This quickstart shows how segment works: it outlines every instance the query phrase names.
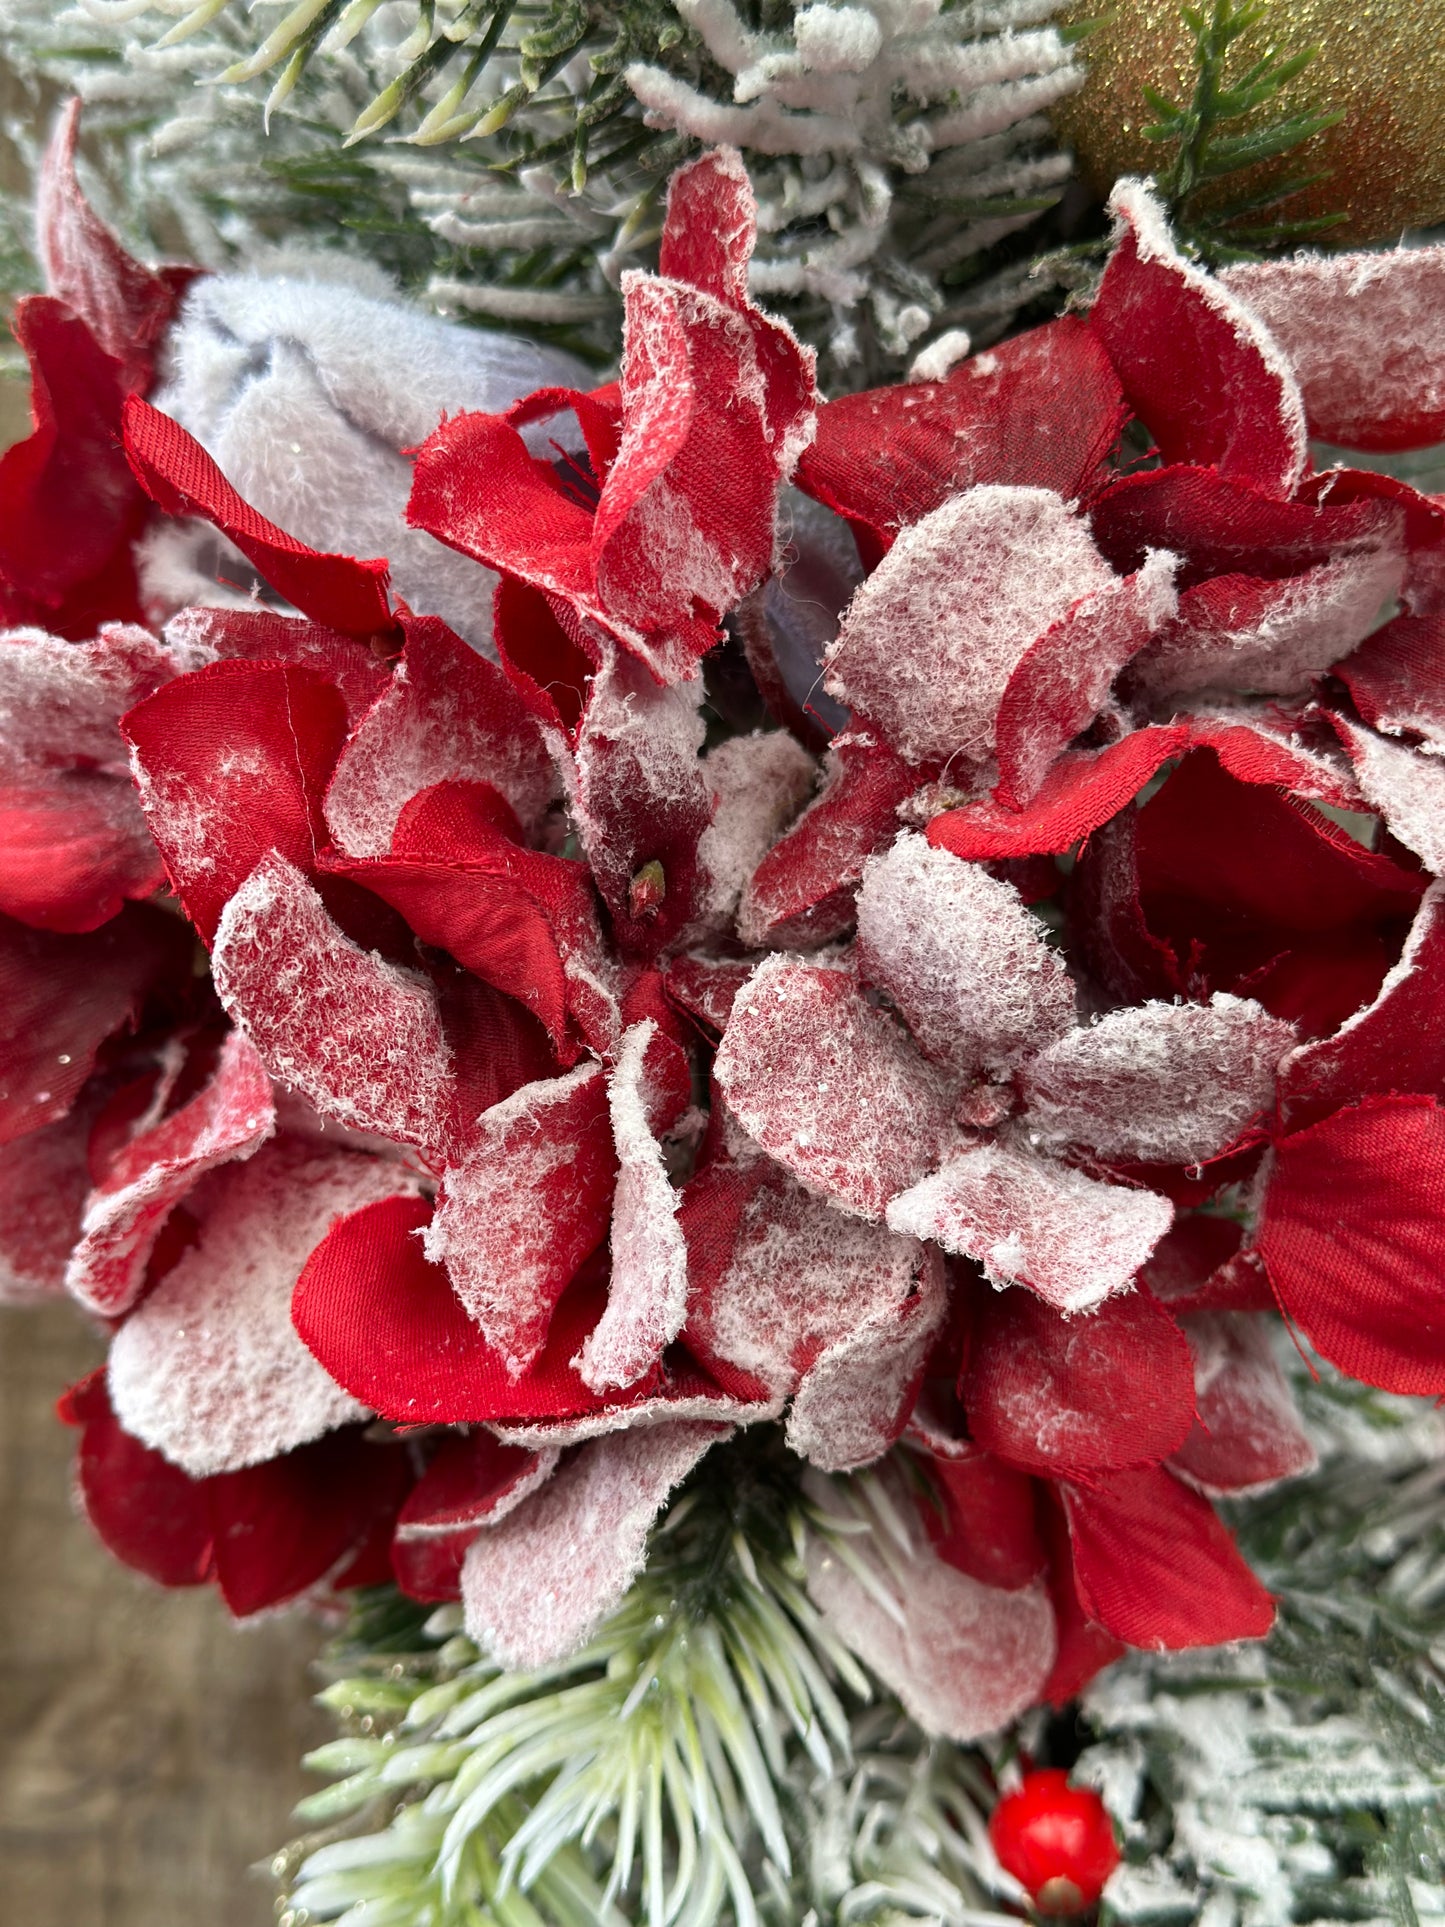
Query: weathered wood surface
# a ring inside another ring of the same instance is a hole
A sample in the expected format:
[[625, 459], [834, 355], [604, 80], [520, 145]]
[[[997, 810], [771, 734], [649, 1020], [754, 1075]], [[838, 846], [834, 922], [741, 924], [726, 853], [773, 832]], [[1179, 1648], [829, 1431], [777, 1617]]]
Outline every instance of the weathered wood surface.
[[69, 1463], [75, 1435], [53, 1419], [53, 1398], [98, 1359], [101, 1347], [72, 1306], [0, 1311], [0, 1919], [17, 1927], [262, 1927], [273, 1918], [270, 1879], [247, 1872], [288, 1838], [290, 1808], [309, 1785], [297, 1764], [300, 1753], [326, 1736], [326, 1722], [312, 1705], [308, 1664], [320, 1640], [314, 1627], [292, 1615], [238, 1630], [209, 1590], [164, 1593], [112, 1563], [71, 1508]]

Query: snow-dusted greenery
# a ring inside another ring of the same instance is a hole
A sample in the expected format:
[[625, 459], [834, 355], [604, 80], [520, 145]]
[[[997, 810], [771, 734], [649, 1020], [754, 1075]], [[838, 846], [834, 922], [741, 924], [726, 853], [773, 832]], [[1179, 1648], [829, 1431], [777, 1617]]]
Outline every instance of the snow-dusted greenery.
[[979, 1753], [928, 1739], [871, 1682], [808, 1600], [801, 1556], [806, 1534], [822, 1531], [845, 1559], [848, 1529], [801, 1497], [782, 1452], [748, 1441], [719, 1469], [710, 1461], [665, 1516], [636, 1587], [580, 1655], [537, 1672], [500, 1673], [460, 1631], [460, 1609], [416, 1610], [387, 1593], [365, 1598], [324, 1698], [347, 1730], [308, 1761], [337, 1780], [304, 1804], [299, 1817], [316, 1830], [277, 1862], [290, 1887], [284, 1927], [334, 1920], [369, 1927], [674, 1927], [795, 1927], [869, 1920], [1004, 1921], [997, 1897], [1018, 1891], [996, 1865], [984, 1829], [992, 1782]]
[[944, 328], [996, 334], [1031, 291], [991, 250], [1059, 197], [1070, 163], [1052, 145], [1043, 112], [1082, 78], [1066, 38], [1049, 23], [1061, 0], [813, 0], [767, 0], [741, 11], [729, 0], [500, 0], [309, 0], [243, 5], [240, 0], [0, 0], [0, 56], [10, 70], [9, 141], [28, 164], [45, 105], [73, 88], [88, 100], [91, 153], [112, 170], [112, 209], [134, 238], [213, 266], [298, 233], [351, 240], [441, 308], [493, 322], [561, 330], [604, 356], [615, 334], [617, 277], [656, 244], [667, 174], [702, 142], [741, 145], [759, 193], [763, 238], [753, 269], [757, 295], [790, 313], [848, 380], [872, 379]]
[[1101, 1736], [1079, 1761], [1078, 1776], [1097, 1785], [1120, 1823], [1127, 1861], [1107, 1890], [1107, 1915], [1116, 1923], [1281, 1927], [1298, 1922], [1372, 1921], [1410, 1927], [1445, 1916], [1445, 1426], [1423, 1401], [1398, 1400], [1330, 1377], [1297, 1388], [1323, 1461], [1319, 1474], [1238, 1508], [1241, 1545], [1280, 1601], [1279, 1626], [1263, 1646], [1130, 1658], [1103, 1675], [1085, 1697], [1084, 1717]]

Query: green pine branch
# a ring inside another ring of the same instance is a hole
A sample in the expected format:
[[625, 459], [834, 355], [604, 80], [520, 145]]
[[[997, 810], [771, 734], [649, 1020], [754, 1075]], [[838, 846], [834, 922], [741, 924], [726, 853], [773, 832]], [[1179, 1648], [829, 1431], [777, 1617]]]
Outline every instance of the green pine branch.
[[[1236, 73], [1236, 43], [1268, 16], [1268, 0], [1209, 0], [1209, 5], [1180, 9], [1194, 39], [1196, 74], [1192, 97], [1181, 102], [1150, 86], [1142, 91], [1157, 120], [1143, 130], [1146, 139], [1174, 147], [1173, 159], [1156, 176], [1156, 184], [1180, 243], [1212, 265], [1254, 257], [1261, 246], [1300, 242], [1346, 220], [1344, 212], [1307, 220], [1290, 219], [1283, 209], [1292, 196], [1328, 177], [1322, 173], [1299, 175], [1223, 202], [1209, 191], [1223, 181], [1286, 156], [1344, 117], [1341, 112], [1319, 112], [1289, 106], [1285, 92], [1309, 67], [1319, 50], [1313, 46], [1283, 57], [1268, 53]], [[1248, 224], [1244, 217], [1279, 210], [1268, 223]]]

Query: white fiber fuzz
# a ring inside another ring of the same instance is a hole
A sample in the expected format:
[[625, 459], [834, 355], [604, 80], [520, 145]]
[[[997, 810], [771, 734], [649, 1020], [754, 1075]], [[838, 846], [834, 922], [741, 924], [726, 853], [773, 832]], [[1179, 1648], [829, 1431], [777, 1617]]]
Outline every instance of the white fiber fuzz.
[[963, 1076], [985, 1067], [999, 1073], [1073, 1029], [1076, 995], [1061, 955], [1051, 948], [1014, 888], [909, 831], [866, 864], [857, 905], [857, 953], [862, 977], [887, 992], [925, 1054]]
[[420, 1146], [434, 1146], [449, 1136], [452, 1087], [450, 1054], [443, 1035], [435, 995], [426, 980], [359, 948], [341, 933], [308, 880], [274, 852], [262, 861], [224, 907], [212, 952], [214, 982], [222, 1003], [253, 1043], [272, 1075], [301, 1092], [320, 1112], [350, 1127]]
[[1085, 521], [1051, 490], [987, 485], [966, 490], [904, 530], [877, 568], [855, 593], [827, 659], [827, 690], [879, 726], [909, 762], [928, 763], [958, 757], [980, 764], [993, 752], [997, 710], [1011, 672], [1032, 644], [1082, 597], [1113, 583], [1113, 572], [1094, 546]]
[[[990, 1587], [944, 1563], [931, 1547], [908, 1488], [896, 1474], [881, 1473], [893, 1514], [912, 1521], [909, 1550], [878, 1532], [847, 1538], [848, 1560], [820, 1534], [810, 1536], [806, 1555], [808, 1591], [831, 1629], [874, 1670], [926, 1732], [964, 1743], [999, 1730], [1036, 1701], [1055, 1658], [1056, 1636], [1052, 1607], [1041, 1583], [1013, 1592]], [[845, 1510], [827, 1481], [810, 1474], [804, 1483], [810, 1497], [843, 1523], [856, 1521], [851, 1506]], [[854, 1570], [855, 1561], [867, 1570], [869, 1585]]]
[[1445, 249], [1433, 246], [1377, 253], [1301, 254], [1293, 259], [1226, 266], [1217, 278], [1263, 322], [1290, 360], [1312, 422], [1325, 423], [1328, 438], [1351, 448], [1368, 437], [1371, 426], [1400, 417], [1439, 416], [1445, 411]]
[[949, 1123], [946, 1090], [894, 1019], [868, 1002], [851, 974], [838, 966], [807, 964], [777, 954], [764, 961], [738, 995], [713, 1070], [730, 1110], [759, 1145], [807, 1185], [856, 1215], [879, 1221], [890, 1199], [920, 1178], [933, 1164]]
[[789, 732], [781, 729], [730, 738], [716, 746], [704, 760], [704, 774], [717, 802], [712, 821], [698, 841], [698, 861], [707, 883], [702, 909], [705, 930], [721, 930], [731, 922], [746, 882], [783, 830], [791, 823], [811, 794], [818, 769], [813, 758]]
[[1359, 786], [1366, 800], [1385, 817], [1393, 834], [1420, 858], [1435, 876], [1445, 875], [1445, 759], [1408, 748], [1340, 717], [1336, 723], [1344, 737]]
[[120, 1424], [197, 1479], [269, 1460], [367, 1412], [334, 1382], [297, 1336], [290, 1317], [291, 1295], [307, 1259], [338, 1217], [413, 1187], [395, 1164], [283, 1140], [209, 1177], [191, 1199], [201, 1226], [199, 1238], [116, 1333], [109, 1355], [107, 1382]]
[[1217, 992], [1207, 1004], [1173, 1004], [1154, 1001], [1106, 1014], [1092, 1025], [1071, 1030], [1028, 1065], [1025, 1075], [1030, 1140], [1089, 1146], [1105, 1156], [1168, 1164], [1193, 1163], [1221, 1152], [1272, 1103], [1279, 1062], [1295, 1041], [1294, 1026], [1269, 1014], [1252, 1000]]
[[1173, 1220], [1173, 1205], [1154, 1193], [1100, 1182], [1057, 1162], [1036, 1157], [1002, 1142], [963, 1151], [891, 1204], [886, 1215], [890, 1229], [938, 1242], [947, 1251], [976, 1260], [994, 1286], [1024, 1285], [1057, 1310], [1067, 1313], [1085, 1310], [1128, 1287]]
[[330, 279], [328, 264], [291, 261], [283, 272], [213, 275], [194, 284], [170, 338], [167, 382], [154, 400], [202, 442], [240, 493], [290, 533], [323, 550], [391, 559], [393, 585], [416, 613], [438, 613], [475, 645], [489, 641], [493, 575], [402, 521], [412, 473], [404, 450], [417, 446], [438, 427], [444, 413], [467, 409], [496, 412], [544, 384], [587, 387], [591, 377], [568, 356], [551, 349], [458, 325]]
[[611, 1188], [610, 1147], [606, 1137], [606, 1074], [598, 1063], [586, 1062], [565, 1075], [529, 1083], [483, 1113], [463, 1159], [448, 1166], [424, 1246], [428, 1259], [445, 1264], [459, 1300], [515, 1376], [532, 1363], [544, 1344], [554, 1305], [580, 1263], [604, 1236]]
[[1211, 688], [1266, 694], [1296, 694], [1344, 657], [1378, 625], [1402, 587], [1406, 565], [1403, 551], [1387, 547], [1332, 558], [1277, 586], [1268, 613], [1256, 619], [1249, 610], [1248, 592], [1258, 585], [1241, 582], [1241, 608], [1214, 605], [1223, 582], [1207, 584], [1208, 607], [1197, 597], [1186, 597], [1177, 618], [1130, 664], [1130, 685], [1146, 699], [1162, 700]]
[[631, 1385], [649, 1369], [680, 1331], [687, 1312], [687, 1246], [676, 1215], [681, 1195], [671, 1184], [660, 1147], [649, 1125], [645, 1087], [647, 1050], [658, 1028], [651, 1018], [625, 1031], [609, 1086], [609, 1106], [618, 1167], [611, 1226], [611, 1269], [607, 1307], [575, 1361], [585, 1382], [596, 1391]]
[[503, 1668], [538, 1668], [576, 1653], [642, 1570], [651, 1525], [667, 1496], [729, 1427], [685, 1421], [637, 1428], [590, 1442], [528, 1501], [474, 1541], [463, 1564], [461, 1581], [466, 1630]]

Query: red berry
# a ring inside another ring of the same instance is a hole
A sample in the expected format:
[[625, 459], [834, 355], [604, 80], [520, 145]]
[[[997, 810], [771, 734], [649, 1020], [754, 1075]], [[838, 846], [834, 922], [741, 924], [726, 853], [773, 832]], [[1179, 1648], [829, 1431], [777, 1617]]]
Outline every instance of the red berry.
[[1109, 1815], [1098, 1795], [1092, 1789], [1071, 1787], [1066, 1773], [1055, 1768], [1028, 1773], [1019, 1788], [1000, 1799], [989, 1821], [990, 1838], [1001, 1865], [1024, 1885], [1039, 1912], [1050, 1915], [1074, 1915], [1094, 1906], [1120, 1857]]

